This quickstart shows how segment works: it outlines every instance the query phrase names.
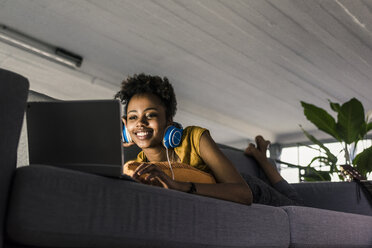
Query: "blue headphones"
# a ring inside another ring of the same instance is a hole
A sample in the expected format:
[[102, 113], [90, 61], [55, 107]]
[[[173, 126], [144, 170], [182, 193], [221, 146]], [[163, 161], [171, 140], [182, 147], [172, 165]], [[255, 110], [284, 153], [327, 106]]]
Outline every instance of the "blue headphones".
[[[183, 131], [182, 125], [178, 123], [174, 122], [173, 125], [167, 127], [165, 134], [163, 138], [163, 145], [167, 148], [174, 148], [179, 146], [180, 145]], [[132, 142], [132, 139], [126, 127], [123, 122], [123, 132], [122, 130], [123, 136], [123, 142], [128, 143]]]

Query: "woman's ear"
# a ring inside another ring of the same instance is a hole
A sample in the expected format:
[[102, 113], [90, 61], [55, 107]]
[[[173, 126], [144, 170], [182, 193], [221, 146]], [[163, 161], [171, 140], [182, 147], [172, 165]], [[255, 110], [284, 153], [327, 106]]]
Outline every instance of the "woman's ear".
[[126, 127], [126, 119], [123, 115], [122, 120], [123, 122]]

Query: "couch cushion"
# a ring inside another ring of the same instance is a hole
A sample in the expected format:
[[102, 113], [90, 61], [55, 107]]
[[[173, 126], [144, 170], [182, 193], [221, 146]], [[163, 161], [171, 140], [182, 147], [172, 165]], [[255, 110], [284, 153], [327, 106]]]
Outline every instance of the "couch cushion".
[[372, 247], [372, 216], [367, 216], [333, 211], [306, 207], [287, 206], [282, 208], [287, 212], [290, 221], [291, 243], [290, 247], [333, 247], [337, 248], [346, 247]]
[[368, 198], [368, 194], [360, 187], [358, 183], [354, 182], [302, 182], [304, 183], [291, 184], [295, 189], [299, 195], [303, 198], [305, 206], [325, 209], [338, 211], [359, 214], [372, 216], [372, 206]]
[[45, 166], [33, 166], [18, 168], [14, 182], [7, 224], [7, 233], [9, 239], [18, 243], [35, 246], [60, 247], [213, 247], [289, 247], [289, 225], [287, 215], [283, 209], [260, 205], [247, 206], [226, 201], [150, 186], [128, 181], [112, 179], [99, 176]]

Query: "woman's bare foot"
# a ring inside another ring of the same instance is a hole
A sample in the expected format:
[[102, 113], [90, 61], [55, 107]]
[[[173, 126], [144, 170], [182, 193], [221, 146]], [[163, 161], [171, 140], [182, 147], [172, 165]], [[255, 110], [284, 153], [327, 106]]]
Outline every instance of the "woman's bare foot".
[[257, 146], [257, 147], [252, 143], [249, 144], [244, 153], [249, 156], [251, 156], [255, 158], [258, 162], [262, 162], [266, 160], [267, 160], [266, 153], [268, 147], [270, 143], [270, 141], [265, 140], [261, 135], [257, 135], [255, 139]]
[[255, 137], [255, 141], [257, 145], [258, 150], [264, 154], [266, 157], [266, 153], [269, 146], [271, 142], [267, 140], [266, 140], [260, 135], [259, 135]]

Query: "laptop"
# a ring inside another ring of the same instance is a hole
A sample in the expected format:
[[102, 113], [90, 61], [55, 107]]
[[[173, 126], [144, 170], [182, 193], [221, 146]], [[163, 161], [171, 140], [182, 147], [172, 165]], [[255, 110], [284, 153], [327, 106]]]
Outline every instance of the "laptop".
[[135, 158], [140, 150], [137, 146], [128, 147], [124, 149], [122, 145], [122, 135], [121, 106], [119, 100], [88, 100], [84, 101], [64, 101], [28, 102], [26, 113], [29, 155], [29, 161], [30, 165], [38, 164], [70, 169], [112, 177], [129, 179], [130, 177], [122, 174], [122, 167], [125, 162]]

